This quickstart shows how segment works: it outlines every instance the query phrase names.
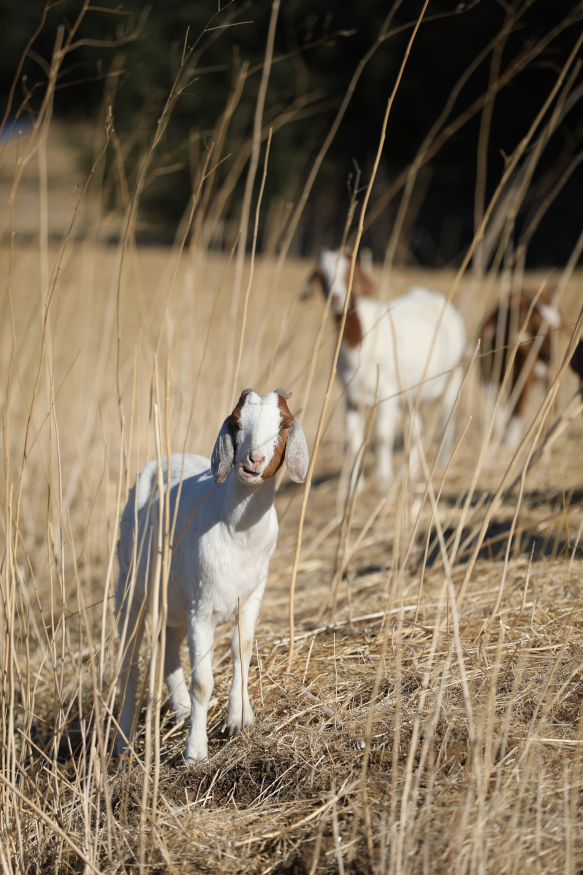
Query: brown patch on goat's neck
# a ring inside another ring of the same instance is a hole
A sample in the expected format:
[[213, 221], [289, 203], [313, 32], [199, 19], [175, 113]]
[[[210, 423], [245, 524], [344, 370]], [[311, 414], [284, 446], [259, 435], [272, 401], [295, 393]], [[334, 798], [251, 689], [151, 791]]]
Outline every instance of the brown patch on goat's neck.
[[[356, 307], [359, 299], [363, 297], [370, 297], [373, 293], [373, 284], [371, 279], [360, 267], [357, 262], [355, 267], [350, 301], [345, 324], [343, 339], [351, 349], [361, 346], [363, 338], [362, 325]], [[348, 288], [350, 277], [350, 258], [346, 256], [345, 281], [345, 287]], [[337, 325], [341, 324], [342, 316], [337, 313], [336, 318]]]
[[280, 414], [280, 422], [279, 433], [276, 441], [272, 458], [268, 465], [261, 476], [261, 480], [267, 480], [277, 473], [282, 465], [285, 458], [285, 452], [288, 434], [293, 420], [293, 417], [289, 410], [286, 400], [283, 396], [278, 394], [277, 402]]
[[[363, 338], [362, 327], [358, 313], [354, 306], [350, 306], [347, 315], [344, 330], [343, 339], [350, 348], [356, 348], [361, 345]], [[342, 317], [339, 313], [336, 317], [337, 325], [341, 325]]]

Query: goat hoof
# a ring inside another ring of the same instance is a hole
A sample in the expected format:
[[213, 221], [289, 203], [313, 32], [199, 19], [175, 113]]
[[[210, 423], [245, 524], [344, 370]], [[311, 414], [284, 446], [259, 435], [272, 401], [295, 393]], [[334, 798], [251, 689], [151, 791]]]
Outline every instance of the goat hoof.
[[196, 765], [202, 762], [205, 762], [209, 760], [208, 754], [198, 755], [193, 756], [191, 755], [184, 755], [184, 761], [186, 765]]
[[254, 714], [249, 701], [246, 701], [244, 709], [244, 716], [239, 702], [234, 705], [230, 702], [227, 708], [226, 721], [226, 725], [229, 736], [232, 737], [239, 729], [247, 727], [253, 723], [254, 718]]

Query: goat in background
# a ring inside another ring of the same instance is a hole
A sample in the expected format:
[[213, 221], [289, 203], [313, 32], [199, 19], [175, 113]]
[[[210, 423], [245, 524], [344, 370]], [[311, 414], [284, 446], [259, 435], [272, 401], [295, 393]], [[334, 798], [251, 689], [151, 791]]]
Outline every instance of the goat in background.
[[[533, 382], [544, 379], [549, 386], [552, 379], [552, 359], [556, 358], [557, 330], [564, 324], [559, 308], [553, 305], [550, 295], [543, 290], [539, 295], [526, 289], [510, 294], [506, 302], [502, 302], [485, 320], [480, 328], [481, 346], [481, 373], [492, 400], [496, 398], [504, 381], [507, 369], [511, 367], [507, 383], [508, 401], [498, 417], [496, 425], [498, 436], [504, 439], [507, 447], [513, 451], [520, 441], [524, 428], [524, 417], [526, 406]], [[511, 366], [511, 358], [515, 351], [514, 359]]]
[[[372, 299], [374, 285], [370, 272], [356, 264], [350, 303], [338, 361], [338, 375], [345, 389], [346, 425], [348, 460], [355, 479], [365, 431], [366, 409], [374, 405], [378, 364], [379, 378], [375, 434], [377, 461], [377, 484], [384, 490], [393, 478], [392, 455], [395, 431], [400, 418], [403, 393], [408, 393], [413, 404], [421, 391], [423, 403], [441, 399], [441, 425], [444, 429], [462, 379], [459, 363], [467, 345], [465, 325], [459, 313], [441, 294], [415, 286], [405, 295], [385, 303]], [[350, 257], [337, 251], [322, 251], [310, 282], [310, 290], [302, 295], [307, 298], [314, 283], [319, 283], [326, 299], [331, 295], [331, 311], [340, 324], [349, 283]], [[416, 448], [414, 447], [410, 466], [414, 474], [418, 462]], [[417, 425], [420, 434], [422, 425], [419, 416]]]

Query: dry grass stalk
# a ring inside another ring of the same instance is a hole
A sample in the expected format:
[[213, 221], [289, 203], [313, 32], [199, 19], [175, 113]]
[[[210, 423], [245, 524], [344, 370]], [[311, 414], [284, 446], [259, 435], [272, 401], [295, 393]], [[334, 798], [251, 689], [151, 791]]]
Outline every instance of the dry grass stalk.
[[321, 409], [318, 431], [312, 452], [305, 487], [299, 526], [290, 586], [290, 622], [288, 666], [288, 672], [293, 659], [294, 621], [294, 589], [301, 548], [303, 523], [313, 472], [326, 413], [335, 376], [338, 358], [350, 302], [357, 256], [364, 227], [364, 219], [383, 148], [390, 111], [398, 88], [411, 47], [424, 14], [428, 0], [424, 4], [409, 42], [392, 92], [388, 100], [381, 131], [380, 139], [373, 168], [361, 210], [357, 235], [351, 258], [347, 289], [342, 316], [327, 389]]
[[[272, 61], [276, 26], [280, 7], [280, 0], [273, 0], [266, 44], [265, 56], [257, 99], [254, 122], [251, 158], [248, 170], [241, 213], [241, 229], [235, 266], [231, 306], [231, 317], [236, 317], [242, 280], [247, 241], [247, 237], [252, 194], [259, 160], [263, 114]], [[271, 141], [272, 127], [268, 137]]]
[[[245, 295], [242, 324], [238, 352], [234, 372], [233, 386], [228, 405], [230, 410], [233, 406], [235, 401], [241, 361], [244, 343], [249, 299], [253, 281], [258, 229], [260, 212], [263, 195], [267, 173], [267, 169], [273, 129], [270, 128], [264, 163], [264, 169], [257, 203], [252, 246], [251, 259], [248, 283]], [[276, 2], [279, 6], [279, 0], [275, 0], [273, 8], [276, 11]]]

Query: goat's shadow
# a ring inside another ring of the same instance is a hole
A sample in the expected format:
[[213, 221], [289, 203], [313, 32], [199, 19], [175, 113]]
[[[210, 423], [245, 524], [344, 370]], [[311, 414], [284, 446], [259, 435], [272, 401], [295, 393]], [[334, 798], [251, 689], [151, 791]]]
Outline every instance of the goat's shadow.
[[[558, 560], [567, 556], [579, 559], [583, 558], [583, 543], [579, 543], [575, 550], [575, 540], [564, 526], [565, 498], [562, 490], [545, 491], [534, 490], [523, 495], [522, 504], [523, 510], [548, 507], [549, 513], [539, 520], [535, 520], [527, 524], [522, 524], [519, 519], [508, 550], [508, 539], [512, 526], [512, 520], [493, 519], [489, 524], [477, 558], [495, 562], [504, 560], [507, 550], [510, 557], [523, 555], [538, 561], [545, 559]], [[474, 552], [478, 536], [475, 526], [467, 526], [462, 531], [459, 542], [462, 548], [457, 557], [458, 562], [467, 560]], [[433, 533], [428, 550], [427, 565], [432, 566], [440, 559], [441, 550], [437, 537]], [[570, 492], [568, 509], [583, 503], [583, 486]], [[451, 507], [463, 505], [465, 495], [444, 495], [440, 501]], [[443, 530], [445, 543], [449, 550], [456, 536], [457, 527], [452, 525]], [[491, 496], [487, 493], [477, 493], [472, 497], [471, 507], [481, 503], [486, 507]], [[555, 524], [558, 517], [561, 525]]]
[[[84, 756], [88, 757], [95, 725], [94, 715], [89, 713], [80, 717], [78, 710], [71, 714], [58, 731], [55, 728], [54, 715], [48, 715], [42, 720], [34, 718], [30, 733], [32, 756], [27, 757], [25, 767], [27, 771], [34, 771], [44, 762], [55, 760], [61, 767], [74, 763], [76, 768], [82, 763]], [[139, 759], [142, 760], [145, 746], [144, 729], [146, 721], [146, 706], [143, 705], [140, 711], [134, 743], [134, 749]], [[176, 726], [173, 712], [167, 705], [163, 705], [161, 711], [161, 728], [162, 736]], [[213, 739], [228, 739], [227, 731], [221, 731], [221, 725], [214, 726]], [[110, 751], [115, 740], [115, 727], [110, 727], [110, 736], [105, 741], [106, 751]], [[189, 720], [182, 728], [172, 733], [178, 740], [188, 732]], [[114, 769], [118, 762], [118, 758], [114, 752], [110, 763]], [[177, 759], [173, 754], [167, 753], [161, 759]], [[225, 715], [221, 715], [221, 720], [215, 723], [226, 723]], [[105, 731], [107, 721], [103, 720], [102, 730]], [[119, 710], [116, 704], [115, 713]]]
[[[326, 483], [340, 479], [340, 470], [335, 470], [323, 474], [318, 477], [314, 477], [311, 482], [311, 487], [316, 488]], [[303, 484], [298, 484], [289, 479], [287, 479], [281, 483], [277, 492], [277, 497], [295, 490], [297, 491], [303, 489]]]

